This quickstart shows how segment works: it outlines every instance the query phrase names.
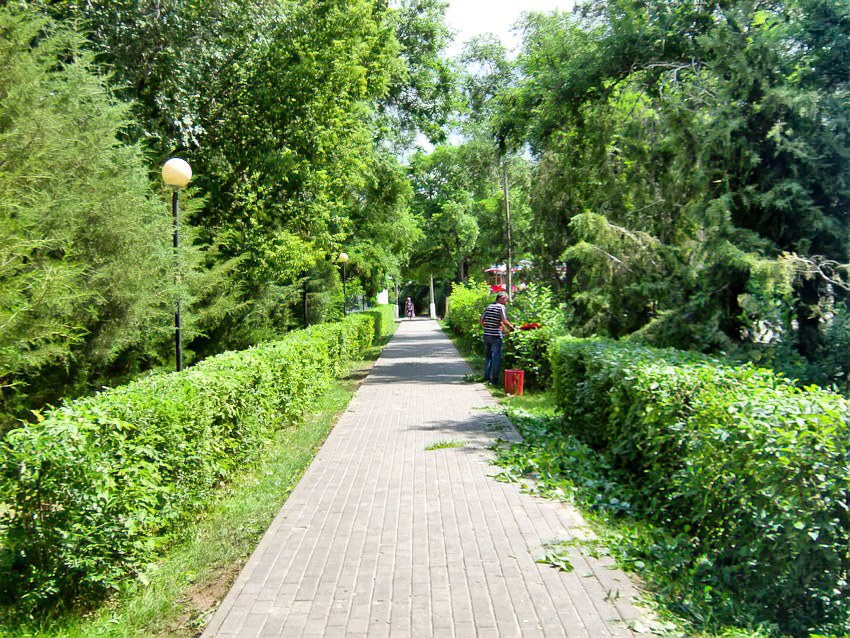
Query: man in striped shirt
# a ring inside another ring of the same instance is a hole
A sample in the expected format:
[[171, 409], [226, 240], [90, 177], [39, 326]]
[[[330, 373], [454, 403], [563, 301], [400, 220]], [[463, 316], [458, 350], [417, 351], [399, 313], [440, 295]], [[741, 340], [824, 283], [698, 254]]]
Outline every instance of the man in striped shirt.
[[504, 291], [497, 294], [495, 303], [488, 305], [481, 317], [480, 324], [484, 330], [485, 360], [484, 381], [494, 384], [499, 384], [499, 368], [501, 360], [503, 334], [506, 329], [513, 330], [514, 326], [507, 320], [506, 305], [508, 301], [508, 296]]

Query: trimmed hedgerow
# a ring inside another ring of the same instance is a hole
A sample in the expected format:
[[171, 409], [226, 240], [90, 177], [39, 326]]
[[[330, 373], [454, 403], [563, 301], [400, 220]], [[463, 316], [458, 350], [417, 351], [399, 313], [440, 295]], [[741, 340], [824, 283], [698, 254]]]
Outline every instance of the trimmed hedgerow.
[[749, 365], [733, 367], [701, 355], [600, 339], [584, 340], [565, 338], [555, 343], [552, 363], [563, 426], [603, 452], [614, 467], [629, 471], [641, 509], [672, 532], [689, 536], [693, 561], [701, 563], [700, 586], [743, 601], [756, 619], [774, 622], [785, 632], [803, 636], [815, 628], [846, 626], [850, 596], [850, 413], [845, 398], [817, 387], [799, 388], [782, 376]]
[[385, 337], [393, 334], [396, 327], [395, 318], [394, 305], [390, 304], [379, 304], [373, 309], [364, 313], [374, 317], [374, 331], [376, 338]]
[[294, 422], [344, 369], [347, 362], [361, 355], [373, 342], [375, 317], [365, 314], [291, 333], [279, 341], [210, 358], [183, 372], [153, 376], [46, 412], [37, 424], [25, 425], [8, 433], [1, 446], [0, 465], [2, 472], [0, 535], [0, 579], [5, 596], [23, 610], [32, 610], [79, 597], [95, 599], [144, 566], [189, 513], [209, 503], [220, 483], [278, 427]]

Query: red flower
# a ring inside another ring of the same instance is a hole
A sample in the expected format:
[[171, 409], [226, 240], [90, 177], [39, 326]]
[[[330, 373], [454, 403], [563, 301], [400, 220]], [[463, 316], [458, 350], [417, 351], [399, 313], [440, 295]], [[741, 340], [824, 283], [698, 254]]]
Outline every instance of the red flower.
[[537, 329], [541, 326], [537, 323], [524, 323], [519, 329], [524, 331], [527, 330]]

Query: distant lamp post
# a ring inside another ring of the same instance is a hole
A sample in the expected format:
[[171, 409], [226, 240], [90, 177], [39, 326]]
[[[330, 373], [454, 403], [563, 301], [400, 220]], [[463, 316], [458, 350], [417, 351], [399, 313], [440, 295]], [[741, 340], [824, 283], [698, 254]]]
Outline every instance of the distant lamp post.
[[[192, 169], [187, 162], [179, 158], [171, 158], [165, 162], [162, 168], [163, 182], [172, 188], [173, 242], [173, 247], [176, 261], [179, 242], [178, 229], [178, 214], [179, 190], [187, 185], [192, 177]], [[176, 371], [182, 371], [181, 317], [181, 303], [178, 295], [175, 316], [175, 347]], [[176, 264], [175, 277], [175, 283], [179, 283], [179, 264]]]
[[346, 283], [346, 264], [349, 260], [349, 256], [345, 252], [341, 252], [338, 257], [337, 262], [342, 265], [342, 279], [344, 298], [343, 308], [344, 316], [348, 315], [347, 314], [347, 306]]
[[429, 305], [430, 317], [432, 320], [437, 319], [435, 301], [434, 286], [433, 279], [433, 275], [430, 275], [430, 286], [429, 290], [430, 294], [430, 303]]
[[398, 281], [397, 277], [389, 276], [390, 281], [392, 281], [394, 286], [395, 292], [394, 314], [396, 319], [399, 318], [399, 288]]

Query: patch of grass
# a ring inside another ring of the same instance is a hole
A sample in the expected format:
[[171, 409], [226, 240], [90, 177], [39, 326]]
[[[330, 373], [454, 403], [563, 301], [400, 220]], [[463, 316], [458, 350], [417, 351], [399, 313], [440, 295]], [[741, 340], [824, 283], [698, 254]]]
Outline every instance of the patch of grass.
[[439, 441], [426, 447], [425, 450], [429, 451], [441, 449], [454, 448], [464, 447], [469, 442], [460, 440], [454, 441]]
[[462, 357], [470, 367], [478, 378], [483, 378], [484, 367], [483, 354], [477, 353], [477, 348], [483, 348], [483, 340], [480, 344], [475, 342], [469, 337], [460, 337], [453, 333], [446, 321], [438, 321], [438, 325], [440, 326], [444, 333], [453, 343]]
[[552, 392], [534, 392], [521, 395], [505, 395], [500, 401], [501, 404], [514, 411], [524, 411], [542, 417], [549, 417], [554, 415], [556, 408], [556, 399]]
[[84, 638], [94, 636], [113, 638], [136, 638], [140, 636], [164, 636], [187, 638], [199, 635], [259, 540], [307, 468], [336, 421], [348, 404], [368, 368], [381, 352], [381, 343], [368, 352], [368, 358], [352, 365], [347, 376], [335, 382], [310, 415], [299, 425], [280, 430], [256, 453], [244, 472], [223, 490], [220, 500], [193, 525], [188, 526], [175, 546], [163, 557], [150, 564], [137, 581], [128, 582], [106, 605], [89, 613], [66, 616], [32, 625], [0, 625], [0, 637]]

